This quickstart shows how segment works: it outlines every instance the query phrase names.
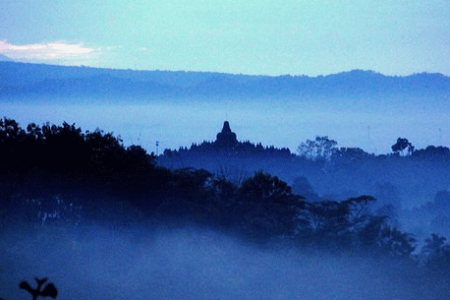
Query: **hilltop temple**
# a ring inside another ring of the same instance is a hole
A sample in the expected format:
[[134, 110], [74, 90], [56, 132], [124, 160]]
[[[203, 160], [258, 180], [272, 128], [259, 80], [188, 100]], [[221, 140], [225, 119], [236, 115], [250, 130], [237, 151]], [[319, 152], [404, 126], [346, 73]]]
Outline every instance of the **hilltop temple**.
[[232, 132], [228, 121], [225, 121], [223, 126], [222, 131], [217, 134], [215, 144], [220, 147], [224, 149], [231, 149], [235, 147], [238, 143], [237, 139], [237, 135], [233, 132]]

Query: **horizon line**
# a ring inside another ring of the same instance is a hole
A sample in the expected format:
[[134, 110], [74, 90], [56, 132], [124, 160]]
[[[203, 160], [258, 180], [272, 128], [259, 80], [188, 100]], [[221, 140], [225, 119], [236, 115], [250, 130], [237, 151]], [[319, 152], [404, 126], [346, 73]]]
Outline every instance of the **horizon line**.
[[372, 73], [376, 75], [380, 75], [386, 77], [408, 77], [425, 74], [430, 75], [440, 75], [450, 79], [450, 73], [449, 75], [438, 72], [432, 72], [426, 71], [411, 73], [407, 75], [390, 74], [386, 74], [375, 70], [354, 68], [356, 69], [343, 70], [339, 72], [315, 75], [300, 74], [293, 74], [285, 73], [276, 75], [264, 74], [237, 73], [217, 71], [195, 70], [191, 70], [175, 69], [171, 70], [153, 69], [120, 68], [101, 66], [75, 65], [70, 65], [51, 63], [27, 61], [21, 61], [13, 60], [1, 53], [0, 54], [10, 60], [0, 60], [0, 63], [26, 64], [31, 65], [40, 65], [53, 67], [72, 68], [80, 68], [115, 71], [150, 72], [182, 73], [214, 74], [251, 77], [270, 77], [274, 78], [279, 77], [302, 77], [317, 78], [349, 73], [356, 72]]

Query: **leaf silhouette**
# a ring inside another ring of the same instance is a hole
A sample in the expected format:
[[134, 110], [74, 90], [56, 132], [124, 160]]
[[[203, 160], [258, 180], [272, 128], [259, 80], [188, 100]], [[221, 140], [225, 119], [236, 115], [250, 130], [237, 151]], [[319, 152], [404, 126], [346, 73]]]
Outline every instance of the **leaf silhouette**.
[[50, 297], [54, 299], [57, 297], [57, 293], [58, 293], [56, 288], [54, 284], [52, 283], [50, 283], [46, 285], [44, 289], [41, 293], [41, 296], [46, 297]]

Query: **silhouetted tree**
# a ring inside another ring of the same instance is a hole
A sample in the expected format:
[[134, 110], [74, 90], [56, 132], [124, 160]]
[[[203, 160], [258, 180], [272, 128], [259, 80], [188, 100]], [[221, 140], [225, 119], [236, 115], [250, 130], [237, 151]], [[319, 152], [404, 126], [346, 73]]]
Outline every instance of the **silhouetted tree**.
[[337, 145], [338, 143], [334, 140], [330, 139], [326, 136], [321, 137], [317, 136], [314, 140], [308, 140], [305, 142], [301, 143], [297, 150], [299, 155], [312, 160], [329, 160], [333, 154], [337, 151]]
[[450, 275], [450, 244], [446, 242], [446, 238], [438, 235], [439, 234], [432, 234], [431, 237], [425, 240], [425, 244], [422, 249], [422, 253], [425, 257], [426, 261], [426, 266], [435, 271], [444, 272]]
[[366, 229], [370, 224], [372, 220], [367, 207], [369, 203], [376, 200], [370, 196], [361, 196], [354, 198], [350, 198], [344, 201], [323, 201], [309, 204], [307, 208], [309, 212], [310, 221], [310, 226], [312, 233], [313, 242], [318, 245], [331, 248], [337, 250], [344, 248], [349, 248], [360, 243], [357, 239], [360, 232]]
[[402, 153], [403, 155], [405, 148], [410, 156], [414, 151], [414, 146], [405, 138], [400, 138], [400, 136], [397, 140], [397, 141], [391, 148], [394, 153], [399, 154], [397, 153]]
[[343, 147], [342, 147], [333, 152], [333, 154], [332, 159], [347, 163], [347, 164], [353, 162], [361, 162], [366, 159], [372, 156], [372, 155], [359, 148]]
[[385, 226], [381, 231], [378, 243], [381, 250], [386, 254], [392, 257], [409, 258], [411, 254], [415, 249], [416, 240], [410, 233], [403, 232], [396, 228]]
[[245, 180], [239, 189], [239, 204], [237, 214], [242, 216], [243, 226], [250, 226], [251, 231], [258, 233], [262, 233], [268, 236], [291, 235], [295, 233], [298, 229], [298, 225], [301, 223], [298, 219], [300, 212], [304, 207], [303, 197], [292, 194], [291, 188], [277, 177], [261, 172], [257, 172], [254, 176]]

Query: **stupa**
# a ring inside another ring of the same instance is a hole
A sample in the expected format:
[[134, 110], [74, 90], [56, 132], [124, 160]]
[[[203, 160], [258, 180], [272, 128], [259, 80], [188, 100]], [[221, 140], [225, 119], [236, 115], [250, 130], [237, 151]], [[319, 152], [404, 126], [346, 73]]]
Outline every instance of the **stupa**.
[[234, 148], [237, 144], [238, 143], [237, 139], [237, 135], [233, 132], [232, 132], [228, 121], [225, 121], [223, 126], [222, 131], [217, 134], [215, 144], [224, 149], [229, 149]]

